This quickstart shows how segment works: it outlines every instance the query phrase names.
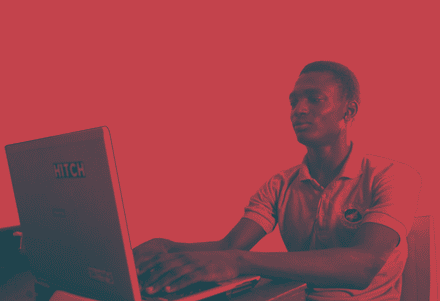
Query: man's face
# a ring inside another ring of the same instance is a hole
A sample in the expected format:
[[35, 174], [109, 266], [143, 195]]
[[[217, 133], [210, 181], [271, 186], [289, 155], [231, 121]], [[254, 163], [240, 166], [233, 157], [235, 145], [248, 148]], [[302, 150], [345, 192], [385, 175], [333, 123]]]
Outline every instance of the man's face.
[[341, 98], [341, 87], [334, 79], [333, 75], [328, 72], [310, 72], [301, 75], [296, 82], [293, 92], [289, 95], [291, 106], [291, 113], [290, 118], [299, 142], [307, 146], [318, 146], [327, 145], [336, 141], [340, 134], [341, 130], [345, 128], [344, 118], [347, 106], [346, 101]]

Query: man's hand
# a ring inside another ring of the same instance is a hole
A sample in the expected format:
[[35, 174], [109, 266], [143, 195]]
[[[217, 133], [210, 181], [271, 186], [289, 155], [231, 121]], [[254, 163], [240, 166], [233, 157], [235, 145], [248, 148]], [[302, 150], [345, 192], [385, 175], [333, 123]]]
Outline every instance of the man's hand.
[[[140, 275], [139, 270], [145, 262], [147, 262], [153, 258], [157, 255], [163, 253], [168, 253], [169, 247], [169, 241], [165, 239], [157, 238], [145, 242], [138, 246], [133, 249], [133, 253], [137, 274]], [[141, 286], [145, 279], [149, 275], [146, 273], [141, 273], [145, 275], [139, 277], [139, 285]]]
[[167, 253], [170, 246], [169, 245], [170, 241], [160, 238], [155, 238], [141, 244], [133, 249], [133, 253], [136, 266], [137, 267], [142, 262], [150, 259], [155, 255], [159, 253]]
[[154, 294], [164, 288], [168, 292], [173, 292], [181, 289], [191, 284], [202, 281], [206, 282], [227, 280], [235, 278], [239, 275], [238, 258], [238, 250], [230, 251], [194, 252], [168, 253], [159, 253], [149, 260], [139, 265], [138, 274], [141, 278], [145, 274], [150, 275], [141, 286], [143, 290], [150, 294]]

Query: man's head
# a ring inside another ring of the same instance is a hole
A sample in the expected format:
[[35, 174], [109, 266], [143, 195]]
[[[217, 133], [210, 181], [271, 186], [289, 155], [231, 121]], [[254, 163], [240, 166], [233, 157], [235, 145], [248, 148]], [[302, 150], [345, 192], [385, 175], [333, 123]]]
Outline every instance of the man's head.
[[359, 85], [355, 76], [347, 67], [335, 62], [318, 61], [307, 65], [301, 72], [293, 91], [289, 96], [292, 108], [291, 113], [291, 120], [299, 142], [307, 146], [317, 146], [330, 144], [341, 138], [341, 134], [345, 134], [347, 129], [347, 124], [352, 121], [357, 112], [359, 103]]
[[309, 64], [304, 67], [300, 73], [300, 76], [307, 73], [312, 72], [327, 72], [331, 73], [334, 77], [335, 81], [339, 83], [342, 90], [342, 94], [346, 101], [355, 101], [360, 105], [360, 93], [359, 84], [355, 75], [352, 71], [345, 66], [339, 63], [328, 61], [317, 61]]

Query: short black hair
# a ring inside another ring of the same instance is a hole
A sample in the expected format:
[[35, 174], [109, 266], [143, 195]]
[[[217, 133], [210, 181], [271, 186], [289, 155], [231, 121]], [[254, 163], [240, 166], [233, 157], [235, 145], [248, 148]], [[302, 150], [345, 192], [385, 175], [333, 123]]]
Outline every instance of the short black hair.
[[352, 101], [353, 100], [360, 104], [360, 90], [358, 81], [354, 73], [348, 68], [342, 64], [330, 61], [315, 61], [305, 66], [300, 73], [300, 75], [310, 72], [331, 72], [335, 78], [341, 85], [343, 94], [346, 100]]

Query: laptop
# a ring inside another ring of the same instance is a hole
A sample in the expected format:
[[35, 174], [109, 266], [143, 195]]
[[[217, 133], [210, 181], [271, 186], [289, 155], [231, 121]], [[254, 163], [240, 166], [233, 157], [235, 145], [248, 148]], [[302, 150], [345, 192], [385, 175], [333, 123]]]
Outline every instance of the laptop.
[[105, 126], [31, 141], [5, 146], [23, 237], [23, 242], [32, 272], [39, 283], [69, 294], [99, 300], [124, 300], [129, 301], [152, 300], [176, 300], [187, 301], [198, 300], [223, 293], [231, 294], [253, 286], [259, 280], [260, 276], [247, 276], [217, 283], [206, 290], [196, 290], [183, 295], [178, 293], [147, 296], [140, 292], [119, 183], [109, 129]]

